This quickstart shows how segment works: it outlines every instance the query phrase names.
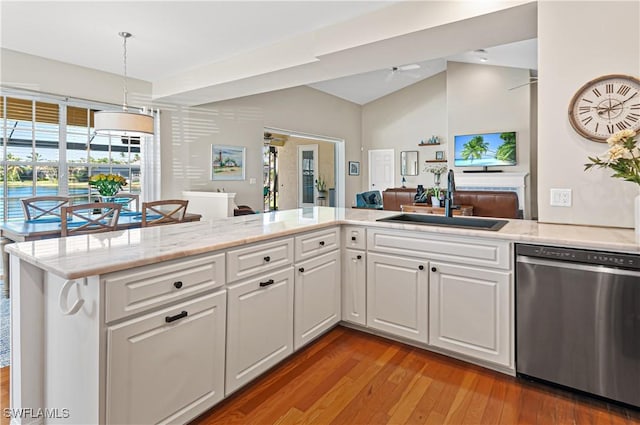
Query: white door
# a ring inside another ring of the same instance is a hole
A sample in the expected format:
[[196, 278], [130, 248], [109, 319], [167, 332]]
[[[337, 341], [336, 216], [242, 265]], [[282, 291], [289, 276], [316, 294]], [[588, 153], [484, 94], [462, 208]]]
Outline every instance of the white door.
[[298, 146], [298, 207], [309, 207], [315, 205], [316, 197], [316, 188], [315, 184], [318, 174], [318, 144], [311, 144], [309, 145], [302, 145]]
[[367, 303], [366, 308], [367, 326], [376, 329], [395, 335], [424, 343], [428, 340], [428, 261], [392, 255], [373, 253], [367, 253]]
[[294, 320], [293, 316], [294, 274], [291, 266], [276, 272], [264, 272], [260, 277], [247, 280], [228, 287], [227, 350], [225, 395], [232, 393], [287, 357], [293, 352], [293, 334]]
[[341, 318], [341, 294], [340, 263], [340, 249], [304, 262], [296, 264], [297, 271], [295, 276], [294, 303], [294, 349], [297, 350], [311, 341], [335, 325]]
[[511, 362], [510, 292], [511, 273], [504, 271], [492, 271], [474, 267], [432, 262], [430, 272], [430, 338], [429, 343], [434, 346], [443, 348], [479, 359], [510, 366]]
[[224, 397], [225, 332], [226, 312], [226, 291], [221, 291], [207, 295], [148, 314], [108, 328], [107, 339], [106, 423], [115, 424], [186, 423]]
[[378, 190], [381, 192], [388, 188], [391, 188], [395, 186], [394, 179], [394, 149], [378, 149], [369, 151], [369, 190]]

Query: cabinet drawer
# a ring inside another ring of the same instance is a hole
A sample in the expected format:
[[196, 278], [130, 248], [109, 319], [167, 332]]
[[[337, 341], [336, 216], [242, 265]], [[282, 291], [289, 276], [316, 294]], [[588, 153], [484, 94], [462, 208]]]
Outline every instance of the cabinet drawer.
[[335, 227], [331, 228], [304, 234], [295, 238], [295, 258], [296, 262], [303, 260], [305, 260], [330, 251], [340, 247], [340, 227]]
[[226, 291], [222, 290], [212, 294], [208, 294], [107, 328], [106, 424], [118, 424], [185, 423], [204, 411], [223, 398], [224, 380], [226, 306]]
[[366, 246], [366, 232], [364, 227], [350, 226], [344, 226], [342, 231], [343, 237], [343, 246], [346, 248], [365, 250]]
[[371, 228], [367, 229], [367, 250], [411, 256], [433, 260], [455, 261], [465, 264], [479, 265], [503, 269], [509, 269], [511, 265], [510, 243], [506, 241], [465, 237], [459, 237], [433, 233], [405, 231]]
[[178, 301], [192, 295], [225, 285], [225, 265], [223, 253], [218, 253], [192, 257], [145, 266], [105, 275], [103, 279], [105, 290], [105, 319], [107, 323], [161, 305]]
[[279, 268], [293, 262], [293, 240], [290, 238], [270, 242], [260, 243], [237, 249], [227, 251], [227, 279], [228, 283]]

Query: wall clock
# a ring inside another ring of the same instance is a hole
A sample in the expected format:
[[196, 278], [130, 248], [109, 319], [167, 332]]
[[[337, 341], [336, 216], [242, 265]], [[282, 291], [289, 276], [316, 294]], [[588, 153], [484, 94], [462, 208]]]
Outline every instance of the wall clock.
[[605, 142], [611, 135], [620, 130], [629, 129], [640, 131], [640, 79], [626, 75], [613, 74], [600, 77], [590, 81], [577, 90], [570, 103], [568, 113], [570, 122], [575, 131], [587, 139], [598, 142]]

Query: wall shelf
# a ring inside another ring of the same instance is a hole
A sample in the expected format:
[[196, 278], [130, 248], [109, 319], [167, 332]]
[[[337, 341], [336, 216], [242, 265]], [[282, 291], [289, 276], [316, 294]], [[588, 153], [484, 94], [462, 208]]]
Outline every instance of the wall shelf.
[[435, 163], [446, 162], [448, 161], [444, 159], [442, 160], [425, 160], [425, 162], [430, 163]]
[[418, 146], [422, 147], [427, 146], [436, 146], [442, 144], [439, 142], [437, 143], [426, 143], [420, 144], [419, 142]]

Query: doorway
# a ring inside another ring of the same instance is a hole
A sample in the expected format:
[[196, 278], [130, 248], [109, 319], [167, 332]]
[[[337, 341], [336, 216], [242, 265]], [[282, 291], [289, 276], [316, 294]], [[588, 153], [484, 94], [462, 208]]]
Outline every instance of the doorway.
[[[345, 153], [344, 140], [330, 137], [266, 127], [264, 131], [265, 138], [264, 175], [265, 211], [289, 209], [322, 205], [344, 207], [345, 179]], [[319, 194], [317, 185], [320, 180], [325, 183], [327, 195], [325, 199]]]

